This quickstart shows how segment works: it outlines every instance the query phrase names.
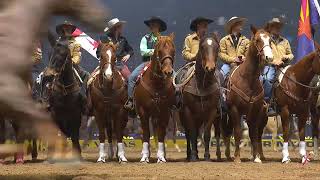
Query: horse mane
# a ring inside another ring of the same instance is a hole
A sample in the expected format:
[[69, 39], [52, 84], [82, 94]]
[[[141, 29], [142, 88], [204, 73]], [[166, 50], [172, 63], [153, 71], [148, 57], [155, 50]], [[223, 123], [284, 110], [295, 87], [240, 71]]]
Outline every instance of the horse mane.
[[317, 52], [315, 51], [312, 52], [305, 56], [296, 63], [297, 64], [292, 65], [292, 67], [300, 67], [303, 63], [304, 65], [306, 61], [313, 59]]
[[155, 46], [156, 47], [155, 49], [168, 46], [172, 46], [173, 49], [175, 49], [175, 45], [173, 39], [169, 36], [158, 36], [158, 40]]

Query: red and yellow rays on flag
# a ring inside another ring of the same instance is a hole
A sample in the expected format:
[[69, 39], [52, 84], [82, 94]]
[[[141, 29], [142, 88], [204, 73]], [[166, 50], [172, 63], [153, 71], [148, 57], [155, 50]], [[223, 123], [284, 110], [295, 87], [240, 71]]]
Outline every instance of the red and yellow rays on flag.
[[309, 0], [301, 0], [301, 5], [300, 16], [299, 23], [298, 36], [304, 35], [309, 39], [311, 40], [312, 38], [311, 28], [310, 17], [310, 13]]

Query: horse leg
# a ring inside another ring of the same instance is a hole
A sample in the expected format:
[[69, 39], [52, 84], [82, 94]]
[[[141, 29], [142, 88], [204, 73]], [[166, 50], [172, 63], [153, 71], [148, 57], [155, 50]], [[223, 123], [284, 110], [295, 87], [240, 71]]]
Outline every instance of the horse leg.
[[120, 111], [114, 120], [116, 136], [117, 140], [117, 155], [119, 162], [120, 163], [124, 163], [128, 162], [127, 157], [126, 159], [125, 154], [124, 145], [122, 141], [123, 139], [123, 132], [125, 128], [128, 121], [128, 116], [124, 109], [121, 109]]
[[110, 117], [109, 119], [110, 115], [107, 120], [106, 130], [107, 129], [108, 146], [108, 159], [111, 160], [112, 160], [113, 156], [114, 158], [113, 141], [112, 143], [113, 137], [113, 128], [115, 128], [111, 126], [113, 126], [112, 120]]
[[157, 162], [160, 163], [165, 163], [166, 161], [166, 155], [164, 141], [166, 135], [166, 131], [168, 124], [170, 116], [170, 113], [168, 112], [163, 112], [160, 116], [159, 120], [157, 122], [157, 127], [158, 143], [158, 147], [157, 158], [158, 158]]
[[319, 130], [319, 118], [317, 107], [312, 107], [311, 110], [312, 110], [311, 113], [312, 127], [313, 143], [314, 158], [317, 159], [318, 159], [319, 149], [318, 151], [318, 146]]
[[[81, 149], [79, 141], [79, 130], [80, 132], [79, 128], [81, 128], [77, 125], [71, 125], [74, 126], [72, 131], [71, 134], [71, 138], [73, 150], [73, 152], [77, 155], [73, 156], [73, 157], [81, 159]], [[77, 122], [78, 123], [80, 124], [80, 122]], [[78, 120], [80, 121], [80, 119]]]
[[206, 161], [210, 161], [210, 151], [209, 151], [211, 135], [211, 130], [214, 119], [217, 113], [217, 111], [215, 108], [212, 112], [211, 110], [209, 116], [208, 114], [208, 119], [203, 121], [205, 122], [204, 125], [204, 141], [205, 149], [204, 158]]
[[299, 137], [300, 140], [299, 145], [299, 153], [302, 159], [302, 161], [301, 161], [303, 164], [310, 160], [309, 159], [307, 156], [306, 151], [305, 134], [305, 125], [308, 117], [308, 113], [297, 114], [298, 120]]
[[220, 141], [220, 136], [221, 132], [220, 125], [220, 119], [218, 116], [215, 120], [214, 125], [214, 129], [216, 130], [214, 130], [216, 142], [216, 151], [217, 161], [222, 161], [221, 156]]
[[105, 156], [106, 158], [105, 149], [105, 140], [106, 136], [105, 131], [105, 127], [106, 123], [105, 122], [105, 118], [99, 114], [98, 115], [97, 113], [95, 118], [99, 131], [99, 142], [100, 140], [99, 149], [99, 157], [97, 161], [98, 162], [100, 162], [105, 163], [106, 161]]
[[[221, 124], [223, 137], [225, 146], [225, 155], [228, 161], [232, 161], [232, 159], [230, 153], [230, 141], [233, 127], [231, 117], [232, 116], [227, 116], [229, 115], [225, 112], [222, 112]], [[227, 118], [229, 117], [229, 119]]]
[[289, 111], [287, 106], [281, 108], [281, 114], [280, 112], [281, 119], [283, 130], [283, 136], [284, 140], [282, 153], [283, 157], [282, 159], [282, 163], [289, 163], [291, 161], [289, 157], [288, 145], [289, 135]]
[[258, 149], [257, 149], [260, 156], [260, 158], [263, 162], [265, 159], [265, 157], [263, 153], [262, 142], [262, 138], [263, 132], [266, 126], [268, 121], [268, 117], [266, 113], [263, 112], [267, 112], [263, 109], [260, 113], [262, 117], [262, 119], [261, 117], [262, 122], [258, 124], [258, 128], [257, 141]]
[[38, 154], [37, 140], [38, 139], [34, 137], [34, 138], [31, 139], [32, 143], [32, 153], [31, 156], [32, 154], [32, 159], [33, 161], [37, 160]]
[[190, 161], [191, 153], [190, 135], [190, 132], [187, 120], [188, 120], [188, 116], [187, 118], [185, 111], [186, 107], [182, 107], [182, 109], [180, 113], [180, 117], [181, 117], [180, 121], [182, 126], [183, 126], [185, 132], [185, 136], [187, 145], [186, 150], [187, 157], [186, 160], [189, 161]]
[[241, 162], [240, 155], [240, 142], [242, 133], [241, 128], [240, 116], [238, 112], [238, 110], [236, 106], [231, 106], [231, 117], [234, 129], [235, 143], [234, 163], [235, 162], [239, 163]]
[[142, 154], [142, 158], [141, 158], [140, 162], [145, 163], [149, 163], [150, 151], [149, 147], [150, 137], [149, 120], [150, 116], [147, 114], [145, 114], [145, 111], [140, 106], [140, 111], [139, 116], [140, 114], [141, 125], [143, 132], [143, 148], [141, 154]]
[[21, 145], [18, 150], [18, 151], [15, 155], [15, 162], [18, 164], [23, 164], [24, 162], [24, 153], [23, 149], [24, 137], [23, 138], [24, 133], [22, 131], [23, 127], [22, 129], [22, 122], [20, 121], [16, 121], [18, 122], [12, 122], [12, 126], [15, 132], [16, 136], [16, 142], [17, 144], [21, 144]]
[[248, 119], [249, 135], [250, 137], [252, 150], [253, 162], [257, 163], [261, 163], [261, 161], [259, 157], [258, 158], [257, 148], [258, 150], [257, 145], [257, 136], [258, 132], [257, 128], [258, 128], [256, 124], [254, 123], [256, 122], [252, 122], [252, 119]]

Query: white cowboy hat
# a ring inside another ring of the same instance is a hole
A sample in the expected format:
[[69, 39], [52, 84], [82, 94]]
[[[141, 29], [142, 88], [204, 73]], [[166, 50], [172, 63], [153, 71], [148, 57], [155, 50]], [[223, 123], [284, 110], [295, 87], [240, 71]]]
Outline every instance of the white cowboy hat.
[[115, 19], [110, 19], [112, 20], [108, 21], [107, 26], [104, 30], [104, 32], [107, 32], [114, 27], [121, 24], [125, 24], [127, 22], [125, 21], [121, 21], [117, 18], [113, 18]]
[[225, 31], [230, 34], [231, 33], [231, 29], [234, 24], [240, 22], [244, 24], [247, 20], [246, 18], [243, 18], [235, 16], [233, 17], [231, 17], [225, 25]]

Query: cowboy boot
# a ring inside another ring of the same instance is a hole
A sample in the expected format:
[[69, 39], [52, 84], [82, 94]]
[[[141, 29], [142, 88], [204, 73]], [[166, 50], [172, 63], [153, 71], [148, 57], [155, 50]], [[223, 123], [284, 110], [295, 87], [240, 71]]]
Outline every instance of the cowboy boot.
[[124, 108], [128, 111], [133, 111], [134, 109], [134, 105], [133, 98], [128, 98], [127, 102], [125, 103]]

